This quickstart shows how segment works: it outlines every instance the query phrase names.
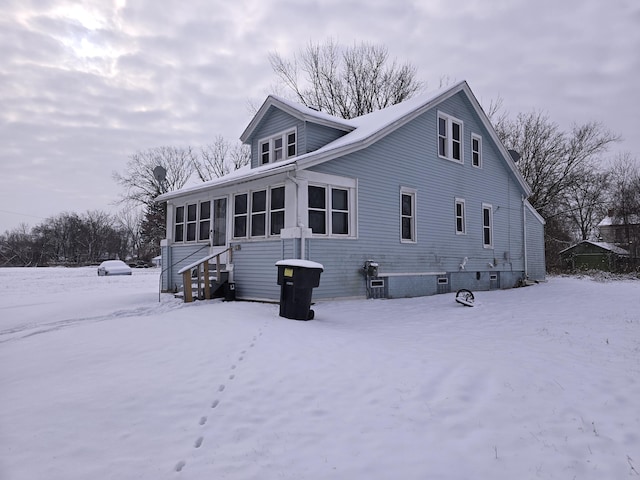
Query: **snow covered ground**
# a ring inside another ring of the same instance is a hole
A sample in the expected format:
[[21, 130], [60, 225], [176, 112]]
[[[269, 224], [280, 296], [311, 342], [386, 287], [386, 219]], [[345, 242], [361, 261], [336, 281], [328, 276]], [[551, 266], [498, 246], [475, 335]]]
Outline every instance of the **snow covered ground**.
[[278, 305], [214, 301], [183, 304], [166, 294], [158, 302], [158, 270], [135, 270], [132, 277], [97, 277], [95, 268], [0, 269], [0, 478], [9, 480], [164, 479], [616, 479], [640, 477], [640, 281], [597, 282], [590, 279], [552, 277], [548, 283], [520, 289], [477, 293], [474, 309], [455, 304], [453, 294], [411, 299], [327, 302], [315, 305], [316, 320], [304, 323], [278, 317]]

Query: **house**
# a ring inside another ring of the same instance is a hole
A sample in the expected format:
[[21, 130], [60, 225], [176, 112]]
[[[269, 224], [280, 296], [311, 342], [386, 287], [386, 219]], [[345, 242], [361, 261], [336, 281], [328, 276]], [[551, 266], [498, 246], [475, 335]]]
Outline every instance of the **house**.
[[157, 201], [167, 202], [167, 238], [161, 243], [164, 268], [162, 287], [166, 292], [181, 288], [182, 276], [198, 258], [214, 257], [235, 285], [235, 298], [255, 300], [279, 300], [276, 261], [290, 258], [309, 259], [325, 266], [320, 283], [313, 293], [315, 299], [360, 297], [383, 298], [411, 297], [466, 289], [483, 290], [514, 287], [526, 280], [545, 279], [544, 221], [527, 200], [530, 190], [507, 150], [499, 141], [487, 117], [465, 80], [449, 87], [351, 120], [341, 119], [275, 96], [268, 96], [241, 136], [241, 140], [252, 147], [251, 166], [225, 177], [161, 195]]
[[627, 251], [631, 254], [631, 258], [636, 259], [640, 257], [640, 216], [632, 214], [627, 216], [626, 219], [621, 216], [616, 215], [611, 209], [607, 215], [597, 226], [600, 238], [604, 242], [611, 243]]
[[629, 251], [610, 243], [584, 240], [576, 244], [559, 252], [563, 263], [566, 267], [572, 270], [579, 269], [583, 269], [587, 270], [592, 269], [608, 271], [616, 271], [621, 269], [628, 262], [629, 255]]

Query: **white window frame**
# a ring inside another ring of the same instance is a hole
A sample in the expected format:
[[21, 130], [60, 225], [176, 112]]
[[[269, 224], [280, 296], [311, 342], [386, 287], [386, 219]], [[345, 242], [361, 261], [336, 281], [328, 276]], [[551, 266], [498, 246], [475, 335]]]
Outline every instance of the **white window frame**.
[[[406, 187], [401, 187], [400, 192], [400, 206], [399, 210], [400, 218], [400, 239], [401, 243], [417, 243], [417, 216], [416, 212], [417, 202], [417, 191], [414, 189]], [[411, 229], [410, 238], [403, 238], [403, 220], [408, 217], [411, 222]], [[411, 200], [411, 215], [406, 215], [403, 211], [403, 196], [409, 196]]]
[[[466, 235], [467, 231], [466, 226], [466, 204], [465, 199], [461, 198], [455, 198], [454, 206], [455, 224], [455, 229], [456, 235]], [[462, 207], [460, 215], [458, 211], [458, 206]], [[458, 228], [459, 222], [460, 219], [461, 230]]]
[[[174, 219], [173, 239], [174, 243], [204, 243], [210, 241], [210, 236], [212, 209], [211, 200], [203, 200], [199, 201], [195, 201], [187, 202], [183, 204], [174, 206], [176, 212]], [[201, 219], [201, 208], [203, 203], [209, 203], [209, 219]], [[205, 239], [201, 239], [201, 221], [209, 221], [209, 228]], [[188, 239], [188, 225], [195, 225], [195, 235], [193, 239]], [[189, 206], [194, 206], [196, 211], [195, 214], [195, 219], [189, 220]], [[177, 211], [179, 208], [183, 208], [183, 222], [177, 222]], [[182, 229], [182, 240], [176, 240], [176, 230], [178, 227]]]
[[[436, 128], [437, 138], [437, 148], [439, 157], [458, 163], [463, 164], [464, 162], [464, 123], [463, 121], [445, 113], [438, 111]], [[456, 141], [453, 137], [453, 124], [459, 126], [459, 137]], [[455, 144], [457, 144], [459, 148], [459, 158], [454, 158], [453, 153]], [[443, 133], [440, 127], [442, 119], [445, 123], [445, 130]], [[441, 143], [444, 148], [444, 152], [441, 151]]]
[[[472, 166], [478, 168], [482, 168], [483, 159], [482, 158], [482, 137], [476, 133], [472, 133], [471, 138], [471, 162]], [[474, 149], [474, 141], [477, 141], [478, 145], [478, 150]], [[477, 161], [475, 160], [477, 155]]]
[[[232, 238], [236, 239], [247, 238], [249, 233], [250, 228], [249, 224], [250, 204], [250, 192], [240, 192], [232, 195], [232, 225], [231, 232]], [[246, 195], [246, 212], [237, 214], [236, 210], [236, 197]], [[236, 218], [240, 217], [245, 217], [245, 234], [241, 236], [236, 236]]]
[[[173, 239], [174, 243], [183, 243], [185, 240], [185, 230], [186, 210], [185, 205], [176, 205], [175, 208], [174, 222]], [[182, 209], [182, 221], [178, 222], [178, 209]], [[176, 234], [179, 227], [181, 231], [181, 239], [178, 240]]]
[[[493, 249], [494, 245], [493, 212], [493, 208], [491, 204], [483, 203], [482, 206], [482, 237], [483, 247], [487, 249]], [[488, 217], [489, 223], [488, 226], [485, 221], [485, 213], [487, 210], [489, 213]], [[489, 234], [489, 242], [486, 242], [486, 234], [487, 229]]]
[[[272, 136], [264, 138], [258, 141], [258, 145], [259, 165], [262, 165], [288, 159], [296, 156], [298, 151], [297, 147], [298, 139], [297, 128], [293, 128], [278, 133]], [[291, 134], [295, 135], [295, 143], [289, 143], [289, 137]], [[289, 154], [289, 148], [293, 146], [294, 152], [292, 155]], [[280, 153], [280, 158], [276, 158], [278, 150]], [[276, 145], [279, 140], [279, 147]], [[268, 149], [263, 148], [268, 145]]]
[[[325, 209], [309, 208], [308, 197], [307, 193], [307, 221], [311, 229], [311, 225], [308, 219], [308, 212], [314, 210], [318, 211], [322, 210], [325, 214], [325, 233], [312, 233], [313, 238], [357, 238], [357, 222], [356, 218], [357, 206], [357, 195], [356, 182], [350, 179], [344, 179], [347, 181], [339, 182], [341, 181], [327, 183], [315, 181], [309, 181], [307, 187], [318, 187], [324, 189], [325, 197]], [[346, 234], [333, 232], [333, 228], [332, 221], [333, 213], [347, 213], [347, 223], [348, 231]], [[338, 209], [334, 209], [332, 203], [332, 189], [343, 190], [347, 192], [347, 210]], [[322, 174], [313, 176], [319, 178], [328, 177], [328, 176]]]
[[[280, 237], [280, 232], [276, 233], [271, 233], [272, 223], [272, 213], [286, 212], [286, 187], [284, 191], [285, 197], [284, 207], [273, 210], [271, 206], [272, 194], [272, 190], [280, 188], [284, 188], [284, 184], [280, 184], [262, 188], [256, 188], [249, 191], [235, 193], [233, 196], [233, 209], [232, 216], [233, 220], [232, 231], [232, 239], [262, 239]], [[253, 235], [253, 222], [252, 220], [255, 215], [262, 215], [265, 215], [265, 235]], [[265, 204], [265, 210], [256, 212], [253, 207], [253, 195], [260, 192], [265, 192], [266, 197]], [[247, 201], [247, 209], [246, 213], [237, 214], [235, 208], [235, 198], [242, 195], [246, 195]], [[245, 217], [246, 221], [245, 236], [235, 236], [235, 221], [236, 217]]]

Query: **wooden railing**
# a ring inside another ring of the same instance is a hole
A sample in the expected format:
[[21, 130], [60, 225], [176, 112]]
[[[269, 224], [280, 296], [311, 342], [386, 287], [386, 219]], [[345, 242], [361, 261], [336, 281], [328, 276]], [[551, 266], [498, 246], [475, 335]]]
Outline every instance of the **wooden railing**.
[[212, 254], [202, 258], [195, 262], [181, 269], [177, 272], [183, 276], [183, 296], [185, 304], [194, 300], [193, 293], [193, 284], [194, 282], [193, 271], [196, 270], [197, 298], [212, 299], [210, 276], [210, 265], [209, 261], [215, 257], [216, 261], [215, 277], [219, 280], [221, 276], [221, 263], [220, 259], [221, 255], [228, 253], [227, 264], [232, 264], [232, 246], [225, 250], [216, 254]]

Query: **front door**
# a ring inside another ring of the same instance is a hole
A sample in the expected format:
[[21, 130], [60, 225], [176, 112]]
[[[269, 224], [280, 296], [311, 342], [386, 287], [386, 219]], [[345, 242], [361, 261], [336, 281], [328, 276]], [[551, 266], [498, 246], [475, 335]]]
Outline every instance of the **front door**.
[[[213, 199], [213, 226], [211, 234], [211, 254], [215, 254], [225, 250], [227, 247], [227, 198]], [[226, 252], [224, 255], [221, 255], [221, 262], [226, 264], [227, 260]]]

